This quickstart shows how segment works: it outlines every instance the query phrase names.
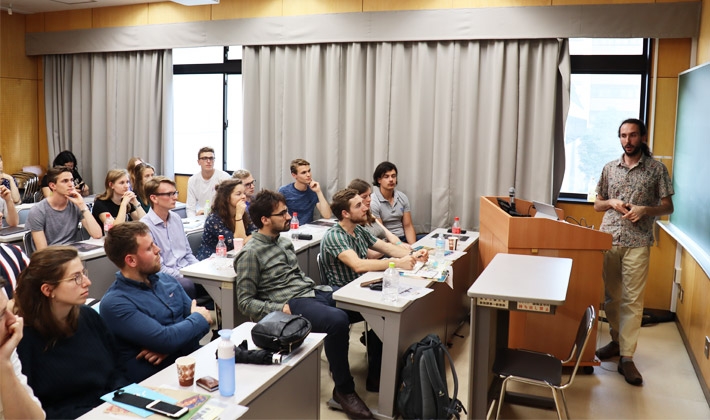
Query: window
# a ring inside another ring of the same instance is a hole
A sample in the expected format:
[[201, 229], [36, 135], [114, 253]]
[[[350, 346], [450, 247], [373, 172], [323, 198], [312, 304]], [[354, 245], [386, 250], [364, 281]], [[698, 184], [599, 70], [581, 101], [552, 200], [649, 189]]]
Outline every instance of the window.
[[571, 68], [570, 107], [565, 129], [566, 168], [560, 198], [587, 199], [588, 192], [593, 192], [604, 164], [620, 156], [622, 152], [617, 135], [617, 127], [625, 118], [638, 118], [645, 121], [648, 86], [650, 39], [570, 39]]
[[207, 146], [214, 148], [216, 158], [215, 167], [231, 171], [242, 168], [242, 99], [241, 46], [221, 47], [186, 48], [173, 50], [174, 97], [174, 169], [176, 174], [194, 174], [199, 168], [197, 162], [197, 153], [200, 148]]

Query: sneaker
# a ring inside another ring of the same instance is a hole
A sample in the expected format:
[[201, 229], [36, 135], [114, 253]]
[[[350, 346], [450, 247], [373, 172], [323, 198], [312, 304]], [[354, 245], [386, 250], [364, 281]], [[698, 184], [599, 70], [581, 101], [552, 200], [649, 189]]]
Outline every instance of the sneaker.
[[633, 360], [626, 358], [622, 358], [618, 365], [618, 372], [624, 376], [627, 383], [638, 386], [642, 384], [643, 380], [641, 375], [634, 364]]
[[611, 341], [606, 345], [596, 350], [595, 354], [600, 360], [604, 360], [612, 358], [620, 355], [620, 351], [619, 342]]

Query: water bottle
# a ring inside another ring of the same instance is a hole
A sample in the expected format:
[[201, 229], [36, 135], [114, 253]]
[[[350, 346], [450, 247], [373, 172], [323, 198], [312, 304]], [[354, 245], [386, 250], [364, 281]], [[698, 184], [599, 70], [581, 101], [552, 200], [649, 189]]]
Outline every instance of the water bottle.
[[217, 352], [218, 356], [218, 368], [219, 390], [221, 395], [227, 397], [234, 395], [235, 389], [235, 352], [234, 345], [230, 339], [232, 330], [227, 329], [223, 329], [218, 332], [221, 338], [219, 343]]
[[446, 241], [443, 234], [439, 234], [436, 239], [435, 248], [435, 254], [434, 259], [435, 267], [438, 267], [444, 263], [444, 257], [445, 253]]
[[454, 222], [452, 226], [452, 233], [455, 234], [461, 234], [461, 229], [459, 217], [455, 217], [454, 220]]
[[219, 234], [215, 254], [216, 252], [216, 256], [222, 258], [226, 258], [227, 254], [227, 248], [224, 240], [224, 236]]
[[291, 219], [290, 224], [290, 229], [293, 230], [297, 230], [299, 227], [299, 221], [297, 216], [297, 212], [294, 212]]
[[395, 262], [389, 262], [389, 268], [384, 272], [383, 281], [383, 297], [384, 301], [393, 303], [397, 301], [399, 292], [399, 274], [395, 267]]
[[106, 235], [111, 228], [112, 228], [114, 224], [114, 220], [111, 214], [107, 212], [103, 214], [105, 215], [104, 223], [104, 228], [103, 226], [104, 231], [104, 235]]
[[206, 200], [204, 208], [204, 215], [207, 216], [210, 212], [211, 211], [210, 200]]

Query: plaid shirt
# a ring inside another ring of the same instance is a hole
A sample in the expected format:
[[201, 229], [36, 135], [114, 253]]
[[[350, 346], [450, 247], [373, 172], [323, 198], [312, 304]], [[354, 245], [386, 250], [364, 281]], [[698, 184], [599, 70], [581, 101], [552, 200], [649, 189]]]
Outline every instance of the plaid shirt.
[[329, 290], [330, 287], [316, 286], [314, 281], [306, 276], [299, 266], [296, 254], [291, 240], [280, 236], [275, 238], [256, 232], [251, 239], [237, 255], [234, 261], [234, 267], [236, 274], [236, 290], [237, 304], [240, 311], [254, 320], [259, 320], [269, 313], [282, 310], [284, 305], [291, 299], [299, 297], [315, 297], [315, 288]]
[[[634, 167], [629, 167], [624, 163], [623, 156], [619, 159], [608, 163], [604, 167], [597, 188], [597, 194], [603, 199], [618, 199], [634, 205], [649, 206], [658, 206], [662, 198], [668, 197], [674, 194], [672, 183], [666, 167], [661, 163], [644, 154]], [[611, 208], [605, 212], [600, 230], [612, 234], [613, 246], [640, 247], [653, 245], [653, 226], [656, 218], [647, 216], [635, 223], [628, 220], [622, 219], [622, 214]]]
[[356, 252], [359, 258], [363, 259], [367, 259], [367, 250], [376, 243], [377, 238], [361, 226], [356, 225], [353, 237], [349, 234], [338, 223], [327, 231], [321, 242], [321, 256], [325, 274], [329, 285], [343, 286], [361, 276], [340, 260], [337, 258], [341, 253], [351, 249]]

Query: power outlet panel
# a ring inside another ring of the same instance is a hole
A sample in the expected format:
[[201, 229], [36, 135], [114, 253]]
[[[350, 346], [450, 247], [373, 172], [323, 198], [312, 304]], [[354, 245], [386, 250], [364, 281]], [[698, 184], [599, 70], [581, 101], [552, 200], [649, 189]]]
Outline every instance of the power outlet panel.
[[704, 354], [706, 358], [706, 359], [710, 358], [710, 337], [707, 336], [705, 337]]

